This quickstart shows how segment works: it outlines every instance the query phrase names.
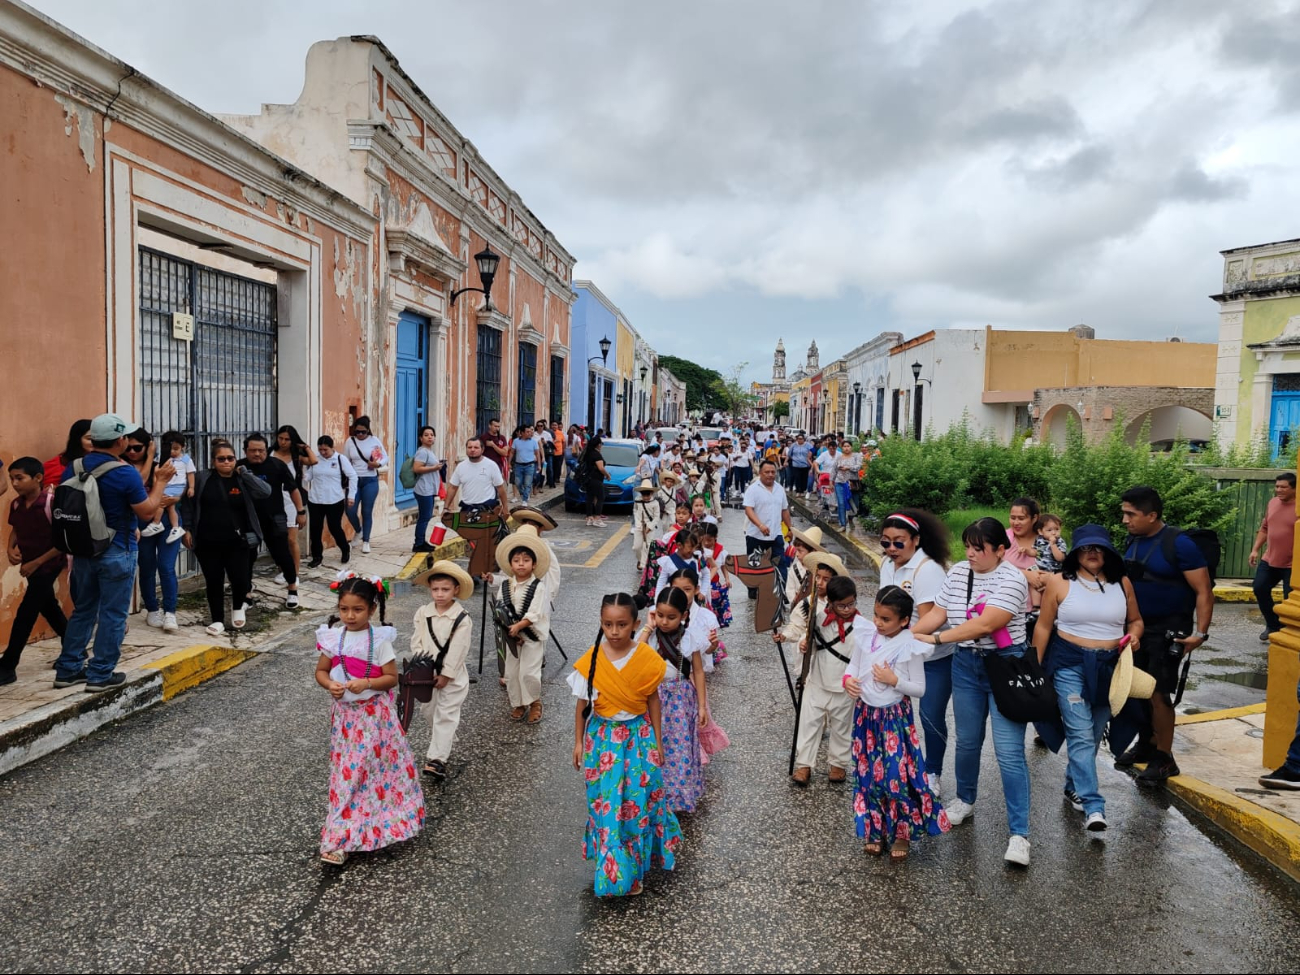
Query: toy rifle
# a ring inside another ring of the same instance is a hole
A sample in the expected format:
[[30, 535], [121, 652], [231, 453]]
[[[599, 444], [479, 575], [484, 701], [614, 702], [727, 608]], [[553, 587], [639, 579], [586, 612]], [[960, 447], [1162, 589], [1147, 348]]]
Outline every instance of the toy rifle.
[[[779, 635], [786, 621], [788, 601], [778, 572], [774, 576], [774, 586], [777, 590], [777, 606], [773, 620], [773, 633]], [[793, 704], [797, 707], [798, 703], [795, 688], [784, 652], [783, 641], [775, 640], [777, 649]]]
[[808, 627], [805, 637], [807, 644], [807, 651], [802, 654], [801, 671], [797, 685], [798, 695], [795, 705], [795, 727], [789, 761], [788, 774], [793, 775], [798, 741], [799, 728], [803, 697], [814, 650], [813, 641], [816, 625], [815, 611], [816, 607], [816, 585], [814, 581], [805, 603], [808, 615]]

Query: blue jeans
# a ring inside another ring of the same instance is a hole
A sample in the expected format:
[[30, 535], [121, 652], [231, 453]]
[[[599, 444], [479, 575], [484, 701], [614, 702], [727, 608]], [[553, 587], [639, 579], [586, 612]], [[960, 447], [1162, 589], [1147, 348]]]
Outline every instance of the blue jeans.
[[1267, 629], [1271, 632], [1281, 629], [1281, 623], [1274, 608], [1273, 597], [1273, 589], [1280, 580], [1283, 586], [1284, 600], [1289, 597], [1291, 568], [1275, 568], [1262, 559], [1257, 565], [1253, 583], [1253, 592], [1260, 610], [1265, 620]]
[[942, 773], [948, 742], [948, 729], [946, 713], [952, 694], [953, 680], [952, 655], [936, 660], [925, 660], [924, 665], [926, 684], [925, 692], [920, 702], [920, 714], [924, 740], [925, 772], [939, 777]]
[[837, 502], [837, 514], [840, 526], [843, 530], [847, 525], [847, 519], [852, 503], [852, 492], [851, 485], [847, 482], [835, 483], [835, 491]]
[[1053, 674], [1053, 681], [1066, 734], [1068, 765], [1065, 789], [1078, 793], [1086, 814], [1104, 813], [1104, 800], [1099, 791], [1096, 764], [1096, 754], [1110, 717], [1109, 704], [1091, 704], [1084, 694], [1083, 667], [1057, 667]]
[[514, 472], [516, 485], [522, 500], [526, 505], [529, 501], [534, 484], [536, 468], [536, 462], [516, 463]]
[[[1300, 774], [1300, 716], [1298, 716], [1296, 735], [1289, 748], [1285, 762], [1285, 767], [1296, 773]], [[1297, 698], [1300, 702], [1300, 684], [1298, 684], [1297, 691]]]
[[363, 541], [369, 542], [373, 526], [373, 512], [379, 489], [378, 477], [357, 477], [357, 492], [356, 501], [347, 509], [347, 517], [355, 532], [360, 533]]
[[[994, 700], [982, 659], [967, 647], [959, 647], [953, 656], [952, 675], [952, 697], [956, 729], [955, 764], [958, 798], [969, 804], [975, 803], [987, 719], [991, 717], [995, 752], [1001, 775], [1010, 833], [1029, 838], [1030, 783], [1025, 753], [1026, 724], [1012, 721], [1002, 716]], [[1028, 648], [1024, 643], [997, 652], [1005, 656], [1022, 657]]]
[[166, 543], [167, 532], [140, 538], [138, 559], [140, 576], [139, 583], [143, 602], [149, 613], [160, 609], [156, 585], [160, 582], [162, 591], [162, 608], [164, 612], [175, 613], [177, 608], [178, 586], [176, 562], [181, 543], [180, 539], [170, 543]]
[[[110, 678], [119, 659], [135, 580], [138, 554], [115, 545], [99, 558], [74, 558], [74, 570], [78, 577], [78, 600], [62, 641], [62, 651], [55, 663], [56, 678], [70, 678], [85, 669], [88, 681], [101, 682]], [[93, 657], [87, 667], [85, 661], [92, 630], [95, 634]]]
[[416, 494], [415, 499], [417, 503], [418, 513], [414, 542], [416, 546], [429, 541], [428, 530], [434, 511], [436, 499], [434, 495], [422, 495]]

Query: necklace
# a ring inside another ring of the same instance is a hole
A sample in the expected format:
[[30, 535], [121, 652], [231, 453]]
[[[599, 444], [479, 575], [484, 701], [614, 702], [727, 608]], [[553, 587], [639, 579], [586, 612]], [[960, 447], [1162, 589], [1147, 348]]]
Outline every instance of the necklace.
[[1087, 591], [1099, 593], [1104, 593], [1104, 584], [1099, 577], [1094, 574], [1092, 576], [1095, 586], [1090, 584], [1083, 578], [1082, 573], [1087, 570], [1080, 570], [1080, 572], [1076, 577], [1079, 582]]

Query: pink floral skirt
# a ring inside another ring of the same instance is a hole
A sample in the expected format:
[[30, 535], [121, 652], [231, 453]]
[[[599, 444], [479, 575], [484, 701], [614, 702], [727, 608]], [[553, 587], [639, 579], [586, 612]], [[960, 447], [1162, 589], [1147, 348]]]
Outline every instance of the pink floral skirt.
[[878, 708], [858, 701], [855, 707], [852, 752], [856, 768], [857, 784], [854, 799], [855, 824], [858, 836], [869, 842], [889, 843], [899, 839], [914, 841], [923, 835], [939, 835], [950, 830], [948, 816], [928, 786], [910, 699], [905, 698], [901, 703]]

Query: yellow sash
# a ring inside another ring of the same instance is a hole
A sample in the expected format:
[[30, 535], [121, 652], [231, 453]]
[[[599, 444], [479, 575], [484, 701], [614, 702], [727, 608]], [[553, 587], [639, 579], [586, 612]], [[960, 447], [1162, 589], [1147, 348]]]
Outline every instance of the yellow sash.
[[[648, 698], [655, 693], [665, 674], [665, 663], [655, 650], [645, 643], [639, 643], [631, 653], [631, 658], [622, 669], [616, 668], [603, 653], [597, 655], [593, 686], [598, 693], [594, 706], [596, 713], [609, 719], [620, 711], [638, 715], [646, 713]], [[592, 653], [597, 651], [592, 647], [572, 665], [585, 679], [591, 672]]]

